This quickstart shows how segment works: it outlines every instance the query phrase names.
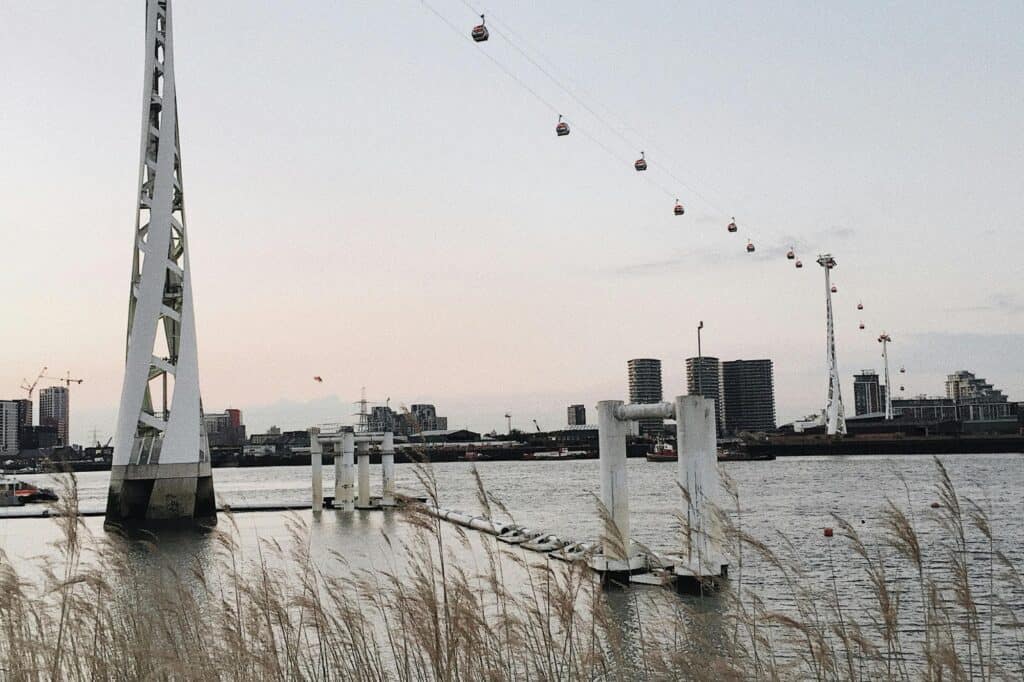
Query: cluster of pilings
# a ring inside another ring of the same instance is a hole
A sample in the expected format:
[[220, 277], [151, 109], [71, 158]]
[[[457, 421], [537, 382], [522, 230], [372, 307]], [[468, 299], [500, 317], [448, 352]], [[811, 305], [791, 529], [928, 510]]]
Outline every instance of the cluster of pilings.
[[[325, 501], [323, 490], [323, 443], [331, 443], [334, 449], [335, 489], [333, 498], [325, 498], [334, 508], [343, 511], [352, 511], [356, 509], [378, 509], [396, 506], [395, 491], [394, 438], [392, 432], [374, 433], [356, 433], [350, 430], [341, 430], [333, 432], [322, 432], [316, 427], [309, 429], [312, 476], [312, 508], [314, 512], [322, 511]], [[380, 497], [370, 497], [370, 450], [373, 445], [380, 447], [382, 470], [382, 491]], [[356, 488], [356, 467], [358, 467], [358, 488]]]

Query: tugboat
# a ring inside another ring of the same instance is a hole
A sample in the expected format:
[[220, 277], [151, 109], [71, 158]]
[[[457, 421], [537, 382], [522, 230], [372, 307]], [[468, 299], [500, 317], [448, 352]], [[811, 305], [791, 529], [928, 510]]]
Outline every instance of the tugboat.
[[58, 495], [50, 488], [39, 488], [29, 483], [4, 476], [0, 476], [0, 506], [14, 506], [1, 501], [10, 496], [14, 497], [18, 505], [27, 503], [53, 501], [59, 500]]
[[656, 462], [677, 461], [677, 454], [674, 448], [667, 442], [659, 440], [654, 446], [652, 451], [645, 456], [648, 462]]

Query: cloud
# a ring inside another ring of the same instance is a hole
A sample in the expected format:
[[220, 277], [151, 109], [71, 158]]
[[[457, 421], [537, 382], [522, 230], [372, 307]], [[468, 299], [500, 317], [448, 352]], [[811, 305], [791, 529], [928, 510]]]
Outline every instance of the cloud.
[[982, 303], [977, 305], [951, 308], [947, 308], [946, 311], [955, 313], [966, 312], [994, 312], [1009, 315], [1014, 315], [1024, 313], [1024, 300], [1018, 295], [1012, 292], [997, 292], [989, 295]]

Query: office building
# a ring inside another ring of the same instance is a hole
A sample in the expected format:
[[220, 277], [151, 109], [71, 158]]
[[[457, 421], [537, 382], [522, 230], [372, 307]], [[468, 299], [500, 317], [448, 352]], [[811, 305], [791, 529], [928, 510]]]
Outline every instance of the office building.
[[413, 404], [410, 409], [411, 414], [415, 420], [418, 431], [442, 431], [447, 430], [448, 426], [447, 417], [442, 417], [437, 415], [436, 409], [433, 404]]
[[721, 429], [724, 434], [731, 436], [744, 431], [753, 432], [773, 431], [776, 427], [773, 370], [773, 365], [771, 359], [757, 359], [755, 360], [734, 360], [721, 363]]
[[711, 400], [715, 403], [716, 419], [716, 426], [719, 434], [723, 434], [723, 411], [721, 385], [721, 363], [717, 357], [702, 356], [687, 358], [685, 362], [686, 370], [687, 391], [689, 395], [698, 395]]
[[58, 441], [57, 445], [62, 446], [69, 445], [69, 392], [67, 387], [59, 386], [43, 388], [39, 394], [39, 421], [40, 425], [56, 427]]
[[[628, 360], [629, 403], [648, 404], [661, 402], [663, 398], [661, 361], [656, 359], [649, 359], [642, 358]], [[644, 419], [637, 422], [640, 435], [659, 434], [663, 431], [663, 419]]]
[[586, 425], [586, 410], [584, 405], [580, 404], [569, 405], [567, 409], [567, 422], [569, 426]]
[[19, 447], [19, 409], [17, 401], [11, 400], [1, 400], [0, 405], [0, 456], [12, 456], [18, 453]]
[[879, 375], [873, 370], [863, 370], [859, 373], [854, 375], [854, 387], [855, 415], [859, 416], [868, 414], [885, 413], [885, 407], [886, 387], [880, 384]]
[[246, 440], [246, 431], [240, 410], [236, 409], [228, 409], [220, 413], [203, 413], [203, 422], [206, 429], [209, 447], [240, 447], [244, 445]]

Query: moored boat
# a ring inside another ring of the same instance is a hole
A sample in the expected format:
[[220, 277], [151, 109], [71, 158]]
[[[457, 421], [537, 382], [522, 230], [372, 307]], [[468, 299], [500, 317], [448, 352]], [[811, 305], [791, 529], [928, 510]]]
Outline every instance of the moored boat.
[[647, 462], [656, 462], [677, 461], [677, 454], [674, 448], [668, 442], [660, 441], [654, 445], [653, 450], [646, 455]]
[[[36, 502], [55, 501], [59, 499], [52, 489], [37, 487], [29, 483], [5, 476], [0, 476], [0, 498], [14, 497], [17, 505]], [[3, 506], [15, 506], [8, 504], [0, 503]]]
[[582, 459], [588, 456], [587, 450], [571, 450], [565, 446], [556, 451], [542, 451], [524, 454], [523, 459], [544, 460], [555, 460]]

